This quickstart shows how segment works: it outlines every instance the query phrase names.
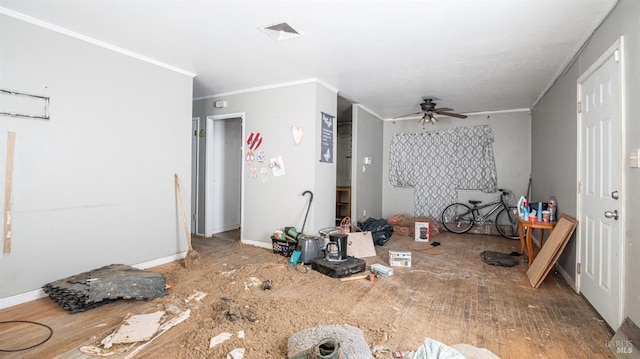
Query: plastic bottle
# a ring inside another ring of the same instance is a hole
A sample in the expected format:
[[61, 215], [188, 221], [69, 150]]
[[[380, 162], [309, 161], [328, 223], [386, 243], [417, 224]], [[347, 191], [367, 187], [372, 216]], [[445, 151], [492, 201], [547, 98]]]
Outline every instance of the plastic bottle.
[[542, 208], [543, 210], [542, 202], [538, 202], [537, 212], [537, 216], [538, 222], [542, 222], [543, 218], [542, 217]]
[[550, 213], [550, 220], [551, 222], [555, 222], [556, 220], [557, 202], [554, 195], [552, 195], [549, 201], [548, 205], [548, 209]]
[[524, 210], [524, 220], [528, 220], [529, 216], [529, 206], [528, 201], [525, 200], [523, 204]]

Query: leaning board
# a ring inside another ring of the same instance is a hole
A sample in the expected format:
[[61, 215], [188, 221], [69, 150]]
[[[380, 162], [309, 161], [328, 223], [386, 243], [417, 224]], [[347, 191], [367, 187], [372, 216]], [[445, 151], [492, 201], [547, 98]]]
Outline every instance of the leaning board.
[[347, 253], [348, 257], [363, 258], [376, 256], [376, 252], [374, 246], [374, 244], [371, 232], [366, 231], [364, 232], [358, 232], [348, 233], [347, 246]]
[[551, 233], [530, 267], [527, 271], [527, 275], [531, 284], [534, 288], [538, 288], [558, 259], [575, 229], [577, 224], [577, 220], [569, 215], [562, 214], [557, 224]]

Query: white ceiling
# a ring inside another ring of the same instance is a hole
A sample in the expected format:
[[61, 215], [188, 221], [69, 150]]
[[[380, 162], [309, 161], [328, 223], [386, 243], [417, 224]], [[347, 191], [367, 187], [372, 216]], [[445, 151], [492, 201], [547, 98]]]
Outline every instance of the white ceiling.
[[[462, 113], [530, 108], [545, 91], [618, 0], [472, 0], [320, 1], [300, 0], [294, 1], [148, 0], [0, 0], [0, 12], [37, 23], [43, 22], [197, 75], [194, 80], [194, 99], [277, 84], [316, 78], [338, 90], [342, 97], [364, 106], [384, 119], [418, 111], [421, 98], [428, 96], [437, 97], [438, 107], [450, 107]], [[277, 42], [257, 28], [285, 21], [302, 33], [303, 37]]]

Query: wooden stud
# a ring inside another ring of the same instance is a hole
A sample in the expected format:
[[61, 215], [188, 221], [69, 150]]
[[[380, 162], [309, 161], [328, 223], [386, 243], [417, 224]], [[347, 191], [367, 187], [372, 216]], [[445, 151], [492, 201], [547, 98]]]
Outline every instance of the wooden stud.
[[15, 132], [7, 132], [7, 145], [6, 162], [5, 183], [4, 210], [5, 215], [4, 218], [4, 224], [3, 239], [4, 243], [3, 248], [3, 253], [6, 254], [11, 252], [11, 239], [12, 235], [11, 230], [11, 203], [12, 181], [13, 168], [15, 145], [15, 139], [16, 135]]

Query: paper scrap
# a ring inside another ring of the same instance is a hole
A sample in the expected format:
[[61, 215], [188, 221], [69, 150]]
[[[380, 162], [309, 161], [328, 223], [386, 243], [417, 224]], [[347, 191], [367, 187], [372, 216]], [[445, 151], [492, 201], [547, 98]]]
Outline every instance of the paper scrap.
[[209, 348], [213, 348], [217, 345], [222, 343], [227, 340], [231, 338], [232, 334], [227, 332], [223, 332], [210, 339]]

